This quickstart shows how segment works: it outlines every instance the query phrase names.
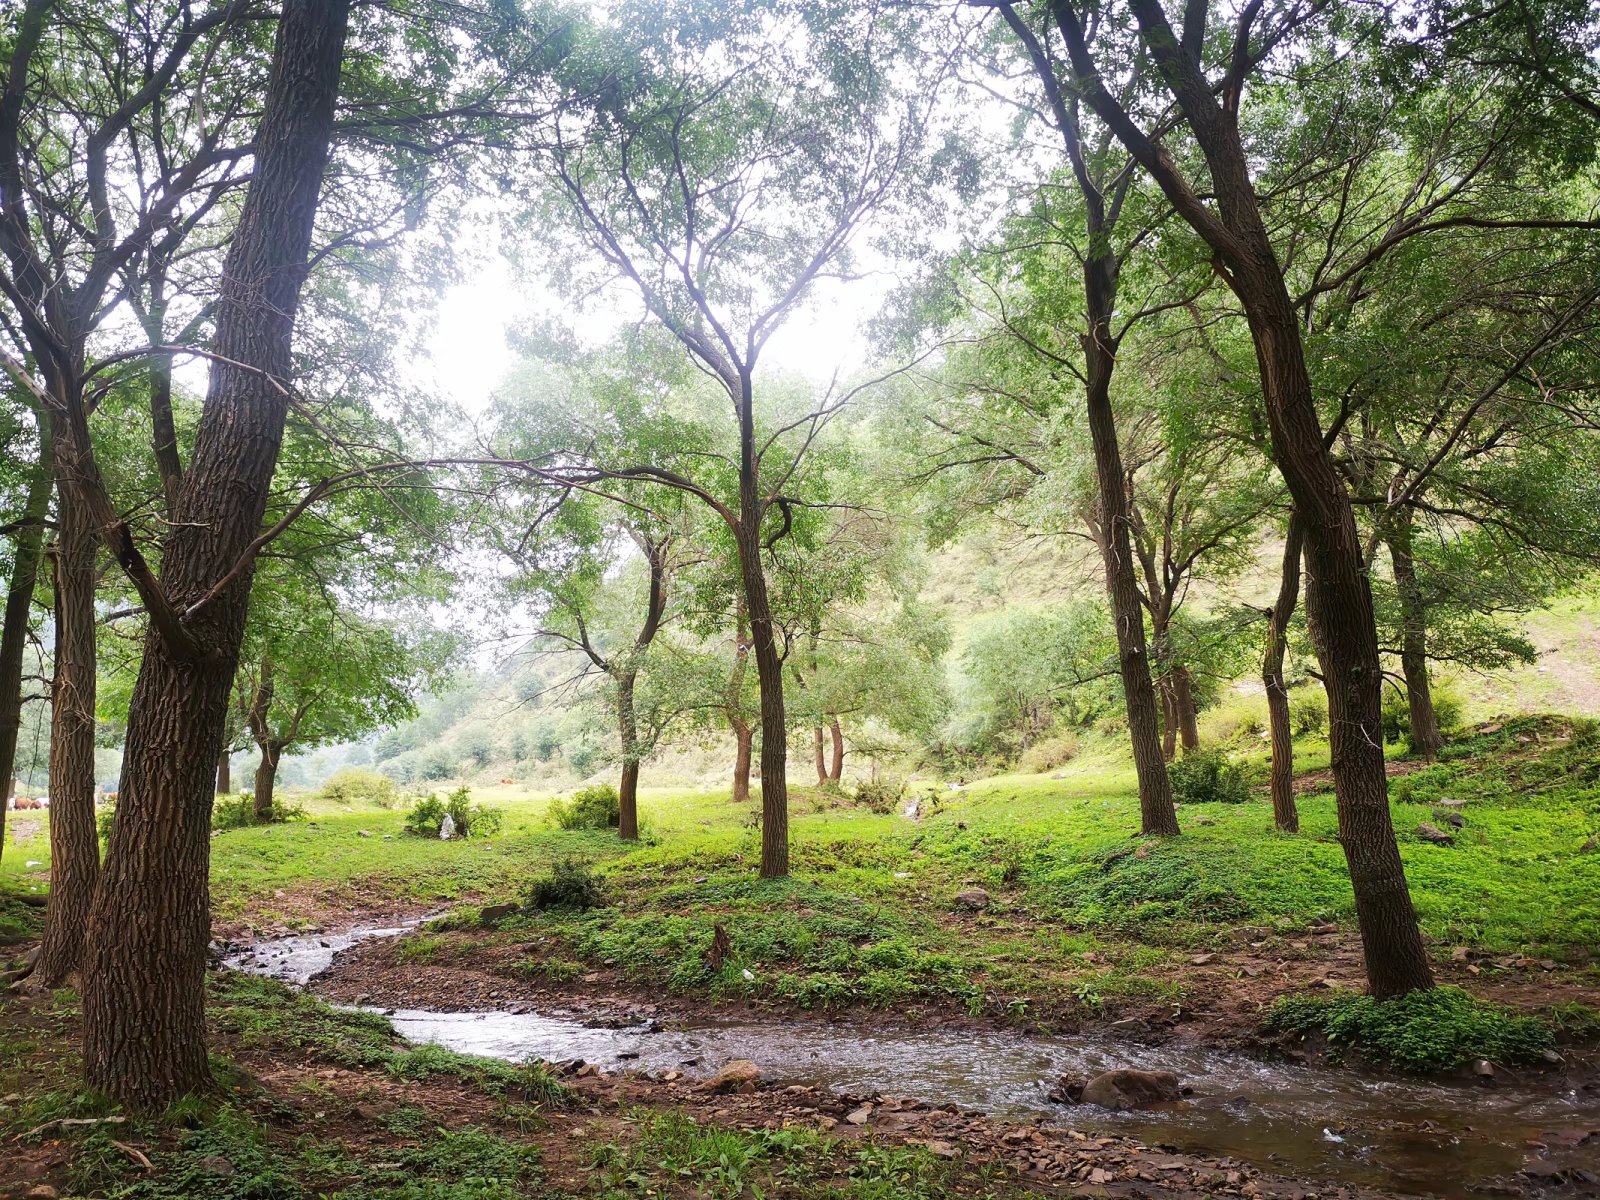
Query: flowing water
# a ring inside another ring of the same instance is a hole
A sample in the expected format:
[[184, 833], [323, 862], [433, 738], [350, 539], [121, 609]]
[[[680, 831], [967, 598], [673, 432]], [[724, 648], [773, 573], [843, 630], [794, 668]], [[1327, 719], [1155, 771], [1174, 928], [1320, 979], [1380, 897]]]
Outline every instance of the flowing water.
[[[667, 1029], [651, 1024], [617, 1029], [591, 1026], [574, 1017], [518, 1011], [448, 1013], [401, 1009], [388, 1014], [398, 1032], [408, 1040], [511, 1061], [583, 1059], [609, 1069], [676, 1069], [691, 1075], [710, 1074], [733, 1057], [753, 1059], [769, 1082], [812, 1084], [855, 1094], [878, 1092], [1019, 1119], [1045, 1118], [1087, 1131], [1129, 1134], [1149, 1144], [1240, 1159], [1268, 1170], [1407, 1192], [1461, 1195], [1475, 1182], [1510, 1177], [1537, 1159], [1551, 1170], [1578, 1167], [1600, 1175], [1600, 1095], [1593, 1091], [1532, 1089], [1402, 1080], [1264, 1062], [1187, 1042], [1148, 1048], [1101, 1035], [1028, 1036], [1012, 1032], [907, 1028], [869, 1030], [818, 1021], [707, 1020]], [[1192, 1097], [1159, 1111], [1119, 1113], [1052, 1102], [1046, 1096], [1060, 1075], [1087, 1077], [1114, 1066], [1173, 1071], [1194, 1089]], [[305, 985], [340, 951], [369, 938], [396, 935], [406, 926], [266, 941], [229, 959], [228, 965]]]

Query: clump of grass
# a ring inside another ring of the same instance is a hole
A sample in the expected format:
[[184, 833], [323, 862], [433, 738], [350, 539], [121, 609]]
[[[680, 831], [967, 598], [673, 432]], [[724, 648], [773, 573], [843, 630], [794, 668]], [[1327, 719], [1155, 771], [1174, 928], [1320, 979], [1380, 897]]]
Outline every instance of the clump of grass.
[[343, 805], [353, 805], [357, 803], [369, 803], [386, 810], [394, 808], [400, 799], [395, 781], [376, 771], [359, 767], [346, 767], [335, 772], [323, 783], [320, 793], [322, 800]]
[[1482, 1058], [1505, 1066], [1536, 1062], [1555, 1045], [1551, 1028], [1535, 1018], [1516, 1015], [1478, 1000], [1458, 988], [1442, 987], [1383, 1001], [1352, 993], [1315, 997], [1286, 997], [1274, 1006], [1267, 1023], [1270, 1031], [1304, 1036], [1322, 1033], [1334, 1048], [1417, 1073], [1447, 1071]]
[[620, 821], [620, 799], [615, 788], [608, 784], [600, 784], [581, 789], [573, 794], [570, 800], [552, 800], [549, 806], [549, 816], [559, 828], [566, 830], [594, 829], [601, 830], [618, 828]]
[[527, 888], [524, 899], [526, 908], [538, 911], [556, 910], [583, 911], [605, 906], [607, 902], [603, 881], [586, 862], [568, 856], [555, 861], [549, 874], [536, 879]]
[[[265, 824], [276, 824], [305, 819], [304, 807], [277, 797], [264, 818], [257, 815], [253, 797], [247, 794], [218, 798], [213, 809], [212, 824], [214, 829], [236, 829]], [[111, 806], [100, 819], [102, 835], [108, 840], [114, 821], [115, 807]]]

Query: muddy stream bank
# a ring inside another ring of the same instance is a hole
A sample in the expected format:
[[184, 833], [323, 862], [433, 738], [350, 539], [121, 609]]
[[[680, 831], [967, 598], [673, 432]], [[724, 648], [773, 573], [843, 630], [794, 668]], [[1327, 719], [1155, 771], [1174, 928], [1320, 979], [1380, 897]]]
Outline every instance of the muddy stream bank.
[[[771, 1084], [803, 1083], [857, 1095], [878, 1092], [1020, 1120], [1041, 1119], [1092, 1133], [1119, 1134], [1187, 1153], [1229, 1156], [1273, 1173], [1412, 1194], [1600, 1194], [1586, 1174], [1600, 1181], [1600, 1092], [1569, 1085], [1479, 1087], [1464, 1083], [1420, 1081], [1265, 1062], [1189, 1042], [1144, 1047], [1101, 1034], [1025, 1035], [1003, 1030], [872, 1028], [807, 1020], [713, 1019], [612, 1028], [586, 1023], [582, 1017], [515, 1004], [502, 1011], [441, 1012], [407, 1008], [384, 1009], [401, 1037], [511, 1061], [583, 1059], [605, 1069], [710, 1075], [732, 1058], [752, 1059]], [[1194, 1092], [1185, 1100], [1157, 1111], [1122, 1113], [1052, 1102], [1047, 1096], [1060, 1076], [1086, 1077], [1116, 1066], [1175, 1072]], [[264, 941], [229, 956], [225, 965], [307, 987], [341, 952], [364, 941], [403, 934], [409, 924]]]

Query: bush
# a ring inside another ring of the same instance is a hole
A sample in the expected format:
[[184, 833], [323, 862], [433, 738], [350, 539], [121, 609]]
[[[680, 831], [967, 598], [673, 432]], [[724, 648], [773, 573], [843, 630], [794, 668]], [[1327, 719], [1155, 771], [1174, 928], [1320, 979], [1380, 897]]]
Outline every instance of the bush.
[[371, 803], [382, 809], [393, 809], [398, 802], [399, 794], [395, 782], [387, 776], [367, 768], [349, 767], [333, 773], [323, 784], [320, 795], [324, 800], [345, 805], [359, 803]]
[[[1387, 742], [1409, 741], [1410, 736], [1409, 698], [1403, 688], [1386, 686], [1383, 690], [1382, 709], [1383, 736]], [[1451, 685], [1435, 681], [1430, 689], [1436, 717], [1441, 730], [1446, 732], [1460, 727], [1464, 713], [1464, 702]]]
[[404, 826], [406, 832], [418, 836], [437, 838], [446, 815], [452, 819], [456, 836], [464, 838], [490, 836], [501, 828], [503, 817], [501, 810], [470, 803], [470, 790], [462, 787], [452, 791], [442, 802], [435, 794], [417, 800], [407, 813]]
[[1218, 750], [1191, 751], [1170, 764], [1168, 770], [1175, 801], [1181, 803], [1242, 803], [1251, 799], [1252, 789], [1246, 769]]
[[578, 790], [568, 801], [552, 800], [548, 813], [558, 827], [566, 830], [618, 828], [620, 821], [620, 800], [616, 789], [608, 784], [600, 784]]
[[1289, 695], [1290, 709], [1290, 723], [1293, 736], [1298, 737], [1324, 733], [1328, 726], [1328, 710], [1325, 690], [1319, 684], [1292, 689]]
[[863, 783], [856, 789], [855, 798], [856, 802], [874, 812], [886, 814], [895, 811], [905, 796], [906, 784], [904, 780], [897, 776], [886, 775]]
[[[306, 815], [303, 807], [281, 799], [275, 799], [270, 812], [265, 819], [258, 819], [255, 812], [254, 799], [250, 794], [242, 793], [233, 796], [219, 797], [215, 800], [212, 817], [212, 829], [232, 829], [249, 827], [261, 824], [280, 823], [303, 819]], [[109, 833], [110, 821], [106, 822], [105, 830]]]
[[525, 892], [524, 907], [538, 911], [554, 909], [585, 911], [606, 905], [607, 901], [602, 881], [585, 861], [563, 857], [555, 862], [549, 875], [534, 880]]
[[1482, 1058], [1505, 1066], [1536, 1062], [1555, 1045], [1551, 1029], [1535, 1018], [1516, 1015], [1477, 1000], [1457, 987], [1441, 987], [1380, 1002], [1367, 995], [1347, 994], [1322, 997], [1286, 997], [1275, 1005], [1267, 1021], [1270, 1031], [1302, 1035], [1322, 1033], [1332, 1045], [1414, 1072], [1450, 1070]]
[[1022, 770], [1034, 773], [1056, 770], [1068, 764], [1078, 755], [1078, 738], [1070, 732], [1040, 741], [1023, 753], [1019, 761]]

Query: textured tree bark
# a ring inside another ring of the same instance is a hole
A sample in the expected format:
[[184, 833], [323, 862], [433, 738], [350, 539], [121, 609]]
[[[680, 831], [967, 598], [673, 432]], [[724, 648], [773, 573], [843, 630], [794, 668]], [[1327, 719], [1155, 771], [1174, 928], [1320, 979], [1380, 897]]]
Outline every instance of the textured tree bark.
[[272, 821], [274, 812], [275, 782], [283, 747], [270, 739], [260, 744], [260, 757], [254, 776], [253, 811], [256, 822], [264, 824]]
[[1119, 664], [1140, 798], [1142, 834], [1174, 837], [1180, 832], [1160, 737], [1156, 695], [1149, 664], [1143, 615], [1130, 540], [1126, 482], [1109, 388], [1115, 365], [1115, 347], [1111, 332], [1117, 286], [1115, 265], [1106, 246], [1091, 233], [1091, 244], [1103, 247], [1084, 260], [1084, 277], [1090, 326], [1082, 341], [1086, 364], [1086, 406], [1095, 459], [1102, 528], [1101, 544], [1118, 646]]
[[[50, 554], [54, 568], [55, 626], [51, 735], [49, 758], [50, 788], [51, 890], [36, 977], [48, 987], [60, 985], [79, 966], [99, 865], [94, 772], [96, 681], [95, 587], [98, 540], [94, 523], [65, 474], [58, 483], [58, 533]], [[57, 429], [57, 448], [62, 449], [70, 434]]]
[[1178, 720], [1177, 708], [1170, 675], [1163, 675], [1158, 689], [1161, 708], [1161, 750], [1164, 761], [1171, 763], [1176, 757]]
[[1321, 664], [1329, 700], [1331, 749], [1342, 844], [1349, 867], [1371, 991], [1381, 999], [1434, 985], [1400, 857], [1388, 804], [1381, 724], [1381, 670], [1374, 612], [1361, 541], [1347, 489], [1325, 445], [1294, 306], [1260, 208], [1237, 120], [1237, 91], [1218, 97], [1191, 47], [1176, 36], [1159, 0], [1129, 0], [1143, 42], [1184, 117], [1209, 168], [1208, 200], [1201, 200], [1163, 147], [1140, 130], [1103, 85], [1085, 41], [1077, 14], [1067, 0], [1051, 0], [1051, 9], [1067, 43], [1084, 97], [1159, 185], [1176, 210], [1210, 245], [1224, 280], [1243, 307], [1255, 350], [1274, 458], [1306, 525], [1307, 609], [1319, 624], [1324, 648]]
[[14, 535], [13, 568], [7, 586], [3, 623], [0, 627], [0, 850], [4, 844], [6, 812], [5, 803], [12, 796], [22, 708], [22, 676], [31, 622], [31, 612], [44, 540], [44, 528], [54, 481], [52, 440], [48, 420], [39, 417], [39, 458], [28, 488], [20, 523]]
[[837, 715], [831, 718], [830, 726], [832, 749], [832, 756], [828, 774], [831, 781], [839, 783], [842, 779], [842, 772], [845, 754], [844, 741], [841, 724]]
[[231, 765], [231, 748], [225, 744], [218, 757], [215, 791], [218, 795], [230, 794], [232, 790]]
[[1410, 728], [1409, 745], [1412, 752], [1431, 760], [1436, 758], [1443, 745], [1443, 737], [1432, 698], [1427, 651], [1427, 614], [1414, 560], [1412, 514], [1407, 508], [1395, 517], [1384, 536], [1390, 555], [1401, 612], [1401, 662], [1406, 685]]
[[1194, 700], [1191, 674], [1186, 666], [1178, 664], [1173, 667], [1172, 676], [1173, 699], [1176, 713], [1181, 746], [1186, 754], [1199, 748], [1199, 740], [1196, 705]]
[[732, 780], [732, 799], [735, 805], [749, 804], [750, 796], [750, 782], [752, 763], [753, 731], [748, 723], [736, 718], [730, 721], [736, 740], [736, 754]]
[[330, 142], [349, 12], [347, 0], [285, 0], [277, 28], [276, 47], [257, 134], [251, 185], [225, 262], [216, 317], [215, 360], [191, 461], [163, 551], [161, 591], [184, 620], [188, 642], [152, 623], [130, 709], [117, 821], [95, 898], [86, 950], [83, 997], [84, 1061], [87, 1083], [128, 1107], [151, 1111], [209, 1083], [204, 1020], [204, 968], [209, 929], [208, 875], [210, 819], [215, 773], [248, 607], [252, 570], [238, 569], [261, 526], [284, 429], [288, 398], [277, 381], [292, 373], [291, 342]]
[[825, 751], [824, 729], [820, 723], [813, 727], [814, 765], [819, 786], [827, 784], [830, 779]]
[[1303, 544], [1303, 526], [1297, 514], [1292, 512], [1288, 524], [1277, 600], [1269, 611], [1262, 672], [1267, 697], [1271, 745], [1270, 786], [1275, 825], [1281, 832], [1299, 832], [1298, 810], [1293, 787], [1294, 765], [1290, 706], [1284, 672], [1288, 628], [1298, 601], [1300, 586], [1300, 566]]
[[623, 840], [638, 841], [637, 791], [640, 768], [640, 760], [635, 708], [635, 673], [630, 669], [618, 673], [615, 679], [620, 745], [622, 760], [619, 785], [619, 837]]

